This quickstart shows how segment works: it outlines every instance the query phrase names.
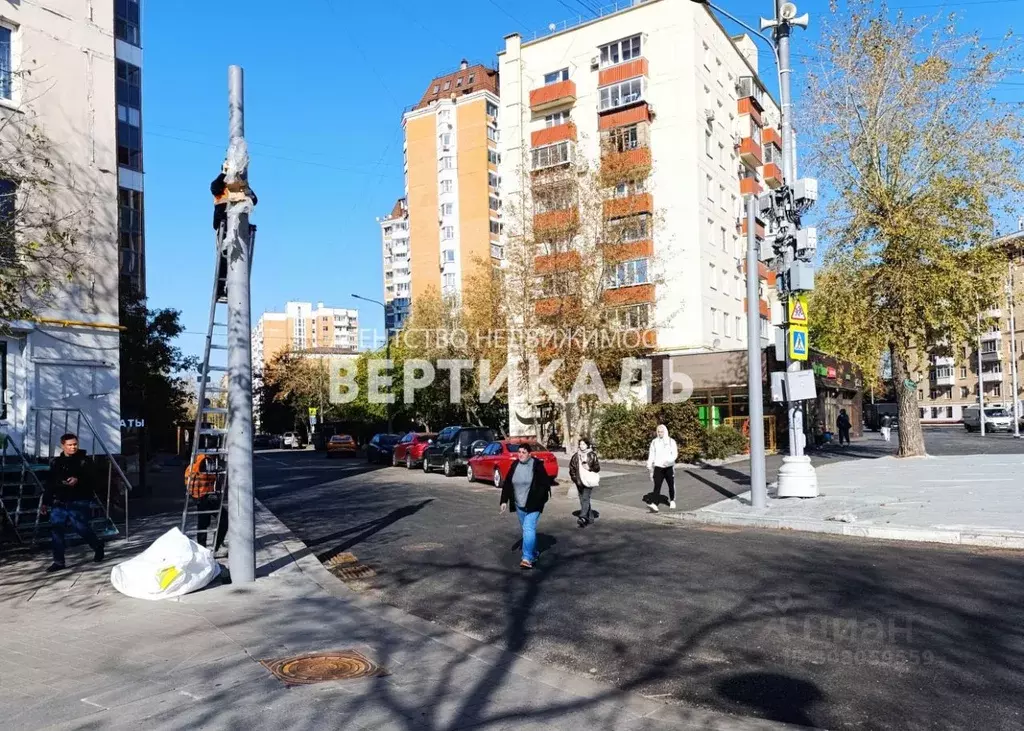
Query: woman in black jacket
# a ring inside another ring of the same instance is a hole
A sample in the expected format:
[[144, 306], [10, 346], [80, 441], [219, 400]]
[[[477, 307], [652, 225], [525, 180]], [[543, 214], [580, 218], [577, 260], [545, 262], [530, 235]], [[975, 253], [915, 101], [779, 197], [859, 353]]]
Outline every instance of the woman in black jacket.
[[536, 549], [536, 527], [541, 513], [551, 493], [551, 481], [541, 460], [532, 457], [530, 446], [524, 443], [519, 446], [517, 456], [503, 482], [499, 509], [504, 512], [514, 505], [522, 530], [522, 557], [520, 568], [531, 569], [538, 556]]
[[591, 508], [591, 496], [594, 488], [598, 486], [600, 478], [600, 466], [596, 452], [587, 440], [581, 439], [578, 443], [578, 449], [571, 459], [569, 466], [569, 474], [570, 478], [577, 488], [580, 501], [580, 510], [578, 520], [578, 527], [583, 528], [597, 519], [598, 513]]

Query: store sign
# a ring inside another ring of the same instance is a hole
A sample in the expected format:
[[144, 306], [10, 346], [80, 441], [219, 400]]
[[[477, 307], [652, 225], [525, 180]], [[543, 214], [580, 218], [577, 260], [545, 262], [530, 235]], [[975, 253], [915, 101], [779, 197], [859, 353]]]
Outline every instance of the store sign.
[[120, 422], [120, 429], [145, 428], [145, 419], [121, 419]]

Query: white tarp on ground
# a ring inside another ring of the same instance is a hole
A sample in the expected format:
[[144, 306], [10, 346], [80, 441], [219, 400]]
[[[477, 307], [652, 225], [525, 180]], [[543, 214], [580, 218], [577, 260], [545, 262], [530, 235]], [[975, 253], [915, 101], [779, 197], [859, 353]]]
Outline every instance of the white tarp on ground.
[[203, 588], [219, 575], [220, 567], [210, 550], [199, 545], [187, 537], [177, 528], [171, 528], [142, 553], [114, 567], [111, 571], [111, 582], [118, 591], [131, 597], [149, 600], [158, 600], [180, 596]]

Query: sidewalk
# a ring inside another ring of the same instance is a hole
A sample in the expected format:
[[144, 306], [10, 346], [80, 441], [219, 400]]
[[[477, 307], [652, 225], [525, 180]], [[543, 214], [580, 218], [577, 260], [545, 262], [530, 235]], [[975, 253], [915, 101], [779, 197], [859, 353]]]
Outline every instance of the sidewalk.
[[[615, 731], [687, 729], [755, 730], [788, 728], [772, 722], [746, 719], [655, 701], [528, 660], [358, 595], [329, 573], [275, 517], [257, 505], [258, 581], [248, 586], [214, 586], [176, 601], [144, 602], [119, 595], [109, 583], [110, 566], [143, 548], [177, 520], [170, 513], [141, 520], [132, 544], [111, 543], [108, 562], [99, 567], [86, 562], [86, 548], [69, 553], [71, 571], [53, 576], [40, 573], [47, 562], [45, 554], [5, 562], [0, 590], [0, 713], [6, 729], [104, 729], [380, 729], [584, 729]], [[310, 651], [354, 649], [389, 672], [388, 676], [287, 687], [258, 662]], [[512, 611], [494, 621], [515, 624]]]
[[817, 466], [820, 497], [812, 499], [777, 499], [771, 486], [767, 508], [755, 511], [750, 505], [750, 492], [689, 513], [675, 514], [678, 519], [709, 524], [775, 528], [873, 538], [1024, 549], [1024, 502], [1020, 497], [1021, 475], [1024, 471], [1024, 454], [1000, 454], [899, 459], [891, 457], [858, 460]]

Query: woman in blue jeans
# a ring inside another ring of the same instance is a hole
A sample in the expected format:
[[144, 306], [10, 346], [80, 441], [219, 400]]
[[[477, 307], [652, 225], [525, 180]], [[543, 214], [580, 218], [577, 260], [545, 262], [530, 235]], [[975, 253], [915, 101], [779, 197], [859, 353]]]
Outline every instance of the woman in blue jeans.
[[520, 568], [531, 569], [538, 556], [536, 549], [536, 531], [537, 523], [551, 492], [551, 481], [542, 462], [532, 457], [530, 445], [524, 443], [520, 445], [517, 454], [518, 459], [513, 463], [503, 482], [499, 509], [504, 512], [514, 505], [522, 530], [522, 557]]

